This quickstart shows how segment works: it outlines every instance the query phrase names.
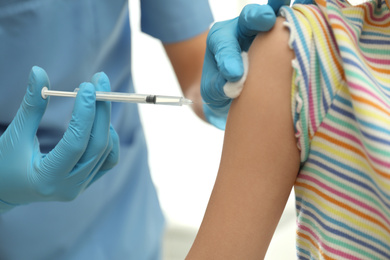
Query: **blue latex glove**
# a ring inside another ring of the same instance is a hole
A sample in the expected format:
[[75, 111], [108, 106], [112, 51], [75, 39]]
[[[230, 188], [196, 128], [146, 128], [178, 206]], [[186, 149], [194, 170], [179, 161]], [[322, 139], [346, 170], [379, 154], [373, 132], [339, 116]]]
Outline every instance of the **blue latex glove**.
[[4, 212], [17, 205], [40, 201], [66, 201], [74, 199], [89, 185], [114, 166], [119, 158], [119, 141], [116, 133], [110, 124], [111, 104], [107, 102], [96, 102], [95, 91], [110, 91], [110, 86], [108, 78], [104, 73], [98, 73], [94, 75], [90, 83], [84, 83], [80, 85], [80, 89], [75, 100], [74, 108], [69, 126], [63, 137], [53, 150], [46, 154], [41, 154], [36, 133], [38, 126], [45, 111], [48, 101], [42, 98], [41, 89], [45, 86], [49, 87], [49, 80], [45, 71], [38, 67], [33, 67], [29, 77], [28, 88], [21, 105], [14, 119], [0, 138], [0, 212]]
[[[227, 81], [234, 82], [240, 80], [244, 72], [243, 62], [241, 56], [241, 51], [247, 51], [255, 37], [258, 33], [268, 31], [274, 26], [276, 19], [276, 14], [281, 6], [290, 4], [290, 0], [269, 0], [267, 5], [250, 4], [244, 7], [238, 18], [216, 23], [212, 27], [207, 38], [207, 46], [202, 75], [201, 86], [201, 93], [204, 103], [203, 108], [206, 119], [215, 126], [220, 129], [225, 129], [227, 115], [232, 99], [225, 94], [223, 87]], [[293, 3], [303, 3], [308, 4], [313, 2], [310, 0], [298, 0]]]

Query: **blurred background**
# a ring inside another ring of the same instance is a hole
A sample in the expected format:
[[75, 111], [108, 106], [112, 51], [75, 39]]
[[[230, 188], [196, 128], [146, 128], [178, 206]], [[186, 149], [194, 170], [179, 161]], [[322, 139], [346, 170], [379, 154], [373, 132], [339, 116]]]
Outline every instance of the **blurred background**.
[[[144, 105], [139, 105], [149, 151], [149, 158], [152, 176], [157, 189], [161, 205], [167, 221], [167, 230], [164, 242], [164, 260], [180, 260], [184, 259], [195, 237], [197, 230], [201, 223], [216, 176], [219, 164], [223, 140], [223, 132], [205, 123], [196, 117], [189, 107], [171, 107]], [[139, 31], [139, 0], [130, 0], [130, 21], [132, 25], [133, 73], [135, 86], [137, 93], [171, 95], [182, 95], [172, 68], [160, 42]], [[285, 259], [293, 259], [295, 255], [295, 221], [294, 200], [293, 193], [290, 197], [266, 256], [266, 260]], [[226, 20], [236, 17], [244, 6], [249, 3], [264, 4], [268, 1], [234, 0], [209, 0], [216, 21]], [[362, 0], [353, 0], [353, 4]]]

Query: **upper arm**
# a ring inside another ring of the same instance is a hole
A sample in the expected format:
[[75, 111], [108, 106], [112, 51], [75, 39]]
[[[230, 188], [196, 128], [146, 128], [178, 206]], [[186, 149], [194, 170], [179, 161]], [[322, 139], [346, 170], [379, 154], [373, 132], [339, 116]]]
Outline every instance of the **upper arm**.
[[187, 259], [263, 259], [271, 238], [284, 208], [299, 169], [299, 153], [296, 144], [292, 119], [290, 95], [293, 69], [290, 62], [295, 56], [288, 46], [289, 31], [282, 25], [282, 19], [278, 18], [276, 25], [269, 33], [259, 35], [253, 43], [249, 51], [249, 72], [244, 88], [240, 96], [232, 103], [228, 117], [221, 163], [217, 178], [202, 225], [192, 248]]

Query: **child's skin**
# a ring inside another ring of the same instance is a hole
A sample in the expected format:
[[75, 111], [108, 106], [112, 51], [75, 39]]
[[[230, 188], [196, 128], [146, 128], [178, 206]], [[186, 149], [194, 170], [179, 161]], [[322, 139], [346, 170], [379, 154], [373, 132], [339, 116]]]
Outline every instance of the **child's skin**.
[[300, 163], [299, 152], [296, 143], [291, 112], [291, 85], [293, 70], [291, 64], [294, 54], [288, 45], [289, 33], [288, 29], [283, 26], [283, 18], [278, 18], [276, 25], [270, 32], [259, 36], [255, 39], [249, 52], [249, 73], [241, 96], [234, 100], [229, 113], [226, 130], [222, 157], [216, 182], [200, 230], [186, 259], [263, 259], [289, 196], [298, 172]]

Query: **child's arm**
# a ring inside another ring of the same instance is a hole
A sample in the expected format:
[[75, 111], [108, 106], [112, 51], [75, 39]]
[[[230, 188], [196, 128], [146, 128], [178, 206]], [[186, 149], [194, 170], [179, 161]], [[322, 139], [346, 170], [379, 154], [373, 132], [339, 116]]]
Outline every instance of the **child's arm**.
[[287, 201], [299, 169], [300, 160], [295, 138], [291, 113], [291, 84], [293, 70], [291, 64], [294, 55], [288, 46], [289, 31], [282, 24], [283, 20], [279, 17], [276, 25], [272, 31], [257, 37], [249, 52], [249, 73], [241, 96], [234, 101], [231, 107], [228, 118], [223, 151], [219, 172], [217, 178], [204, 219], [194, 243], [186, 259], [263, 259], [273, 234]]

